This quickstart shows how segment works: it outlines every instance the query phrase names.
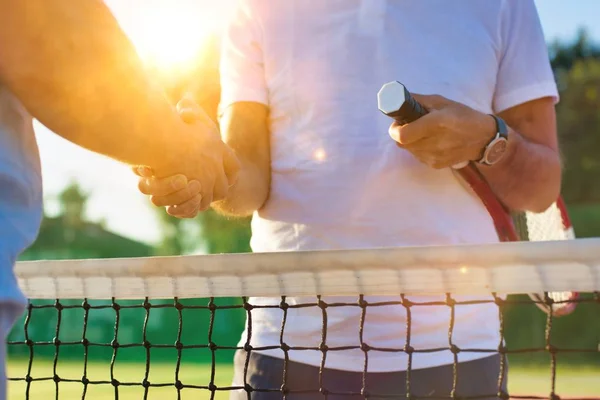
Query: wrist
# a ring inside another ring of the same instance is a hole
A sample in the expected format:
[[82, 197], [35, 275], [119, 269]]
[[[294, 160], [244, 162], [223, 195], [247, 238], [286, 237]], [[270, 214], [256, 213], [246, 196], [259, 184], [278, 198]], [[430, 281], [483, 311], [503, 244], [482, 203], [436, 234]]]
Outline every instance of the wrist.
[[480, 113], [479, 117], [478, 126], [478, 131], [480, 132], [479, 139], [477, 146], [478, 153], [473, 161], [479, 161], [483, 156], [486, 148], [491, 141], [496, 137], [497, 133], [497, 129], [496, 122], [493, 116], [489, 114]]
[[517, 132], [511, 128], [507, 126], [507, 145], [503, 155], [500, 161], [494, 165], [498, 165], [505, 166], [511, 164], [518, 150], [524, 143], [524, 138]]
[[474, 160], [480, 164], [490, 166], [498, 163], [505, 157], [507, 152], [509, 143], [508, 142], [509, 129], [503, 119], [492, 114], [487, 115], [487, 126], [484, 126], [484, 133], [482, 137], [485, 142], [480, 151], [479, 157]]

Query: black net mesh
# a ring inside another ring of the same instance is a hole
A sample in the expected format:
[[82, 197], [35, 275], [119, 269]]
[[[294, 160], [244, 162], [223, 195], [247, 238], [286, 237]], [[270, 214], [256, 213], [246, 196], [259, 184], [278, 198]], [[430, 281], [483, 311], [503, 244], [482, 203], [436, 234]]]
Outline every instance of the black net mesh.
[[[522, 398], [548, 399], [569, 398], [600, 398], [600, 292], [584, 294], [576, 300], [577, 308], [571, 316], [559, 317], [541, 312], [526, 295], [513, 295], [504, 298], [491, 294], [478, 300], [458, 301], [450, 293], [440, 302], [420, 302], [403, 294], [384, 302], [369, 302], [367, 297], [357, 296], [354, 302], [335, 303], [335, 297], [314, 297], [314, 301], [294, 304], [282, 296], [279, 304], [266, 306], [252, 303], [252, 298], [226, 298], [155, 300], [32, 300], [22, 320], [9, 336], [9, 398], [43, 399], [48, 398], [117, 399], [152, 398], [237, 399], [398, 399], [443, 398], [449, 399]], [[455, 314], [457, 309], [476, 304], [496, 304], [501, 340], [495, 348], [470, 348], [456, 345]], [[383, 348], [367, 341], [363, 335], [370, 310], [376, 307], [400, 307], [406, 314], [405, 343], [402, 348]], [[434, 306], [442, 306], [448, 309], [447, 346], [440, 348], [417, 348], [412, 343], [413, 312]], [[308, 307], [318, 308], [322, 316], [322, 327], [319, 346], [300, 347], [286, 341], [288, 314], [294, 310]], [[330, 345], [328, 333], [329, 314], [333, 308], [360, 308], [357, 346], [338, 347]], [[282, 314], [279, 345], [267, 347], [252, 347], [253, 315], [259, 308], [278, 308]], [[475, 392], [481, 384], [469, 370], [461, 368], [461, 355], [476, 353], [498, 357], [498, 372], [491, 391]], [[413, 361], [422, 354], [450, 350], [455, 361], [446, 367], [447, 382], [426, 382], [434, 376], [413, 368]], [[397, 373], [370, 373], [370, 358], [375, 352], [402, 353], [409, 359], [405, 369]], [[325, 367], [331, 353], [359, 349], [364, 355], [362, 372], [332, 371]], [[267, 349], [278, 349], [281, 355], [262, 374], [270, 378], [265, 386], [259, 386], [250, 376], [257, 366], [254, 356]], [[319, 352], [321, 359], [321, 366], [308, 367], [289, 360], [292, 352]], [[239, 346], [240, 333], [247, 326], [247, 340]], [[554, 302], [547, 296], [543, 301], [549, 306]], [[426, 392], [427, 387], [438, 388]]]

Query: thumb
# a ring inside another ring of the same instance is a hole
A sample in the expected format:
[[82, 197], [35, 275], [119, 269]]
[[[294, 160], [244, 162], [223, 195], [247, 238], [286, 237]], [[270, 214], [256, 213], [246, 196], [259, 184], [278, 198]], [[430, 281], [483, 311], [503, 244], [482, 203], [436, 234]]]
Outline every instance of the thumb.
[[185, 96], [177, 103], [176, 108], [177, 112], [186, 123], [202, 122], [206, 122], [210, 121], [212, 124], [212, 121], [203, 109], [195, 102], [191, 96]]
[[140, 177], [151, 177], [155, 174], [151, 167], [139, 165], [135, 165], [131, 167], [131, 168], [135, 175], [136, 175]]
[[452, 101], [442, 96], [437, 95], [412, 94], [413, 98], [424, 107], [425, 107], [427, 111], [436, 110], [442, 109], [452, 103]]

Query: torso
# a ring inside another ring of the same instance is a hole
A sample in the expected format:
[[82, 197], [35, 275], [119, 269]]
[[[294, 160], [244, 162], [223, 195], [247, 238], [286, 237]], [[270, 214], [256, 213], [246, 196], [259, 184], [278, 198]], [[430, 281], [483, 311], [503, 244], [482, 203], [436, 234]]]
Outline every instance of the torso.
[[[434, 170], [420, 163], [408, 153], [395, 146], [386, 132], [391, 121], [377, 110], [376, 94], [384, 83], [398, 79], [414, 93], [439, 94], [485, 112], [491, 113], [500, 46], [497, 32], [501, 1], [462, 1], [306, 0], [274, 2], [267, 0], [256, 0], [254, 11], [263, 29], [263, 51], [271, 114], [272, 182], [270, 197], [264, 208], [254, 216], [252, 244], [254, 252], [495, 242], [497, 238], [491, 221], [481, 202], [470, 193], [450, 170]], [[487, 348], [498, 344], [497, 308], [494, 304], [456, 309], [455, 344], [464, 347]], [[398, 305], [368, 308], [363, 339], [370, 345], [401, 349], [405, 345], [407, 317], [404, 307]], [[447, 347], [450, 310], [448, 306], [413, 308], [411, 325], [412, 345], [416, 348]], [[288, 309], [284, 341], [291, 346], [318, 346], [321, 340], [322, 312], [318, 307]], [[327, 346], [358, 346], [361, 308], [351, 307], [327, 308], [328, 329]], [[283, 312], [277, 309], [254, 309], [252, 346], [278, 345]], [[326, 367], [362, 371], [365, 354], [360, 350], [328, 352]], [[371, 352], [369, 356], [369, 371], [401, 370], [407, 366], [406, 353]], [[415, 355], [412, 368], [421, 368], [453, 362], [450, 351]], [[290, 351], [290, 359], [314, 365], [320, 365], [320, 351]], [[280, 299], [252, 298], [253, 304], [279, 304]], [[288, 303], [314, 302], [316, 298], [287, 298]], [[324, 298], [328, 301], [356, 303], [357, 298]], [[401, 300], [397, 298], [367, 297], [368, 302]], [[461, 354], [461, 360], [474, 359], [482, 354]], [[277, 358], [284, 356], [281, 350], [266, 351]], [[441, 295], [420, 300], [445, 300]]]

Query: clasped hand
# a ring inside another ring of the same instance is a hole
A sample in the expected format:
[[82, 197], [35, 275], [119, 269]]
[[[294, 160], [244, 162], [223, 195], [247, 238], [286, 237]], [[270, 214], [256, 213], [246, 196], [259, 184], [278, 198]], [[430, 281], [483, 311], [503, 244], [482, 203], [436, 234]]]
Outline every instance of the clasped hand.
[[461, 163], [480, 159], [485, 147], [493, 138], [496, 133], [495, 121], [492, 117], [462, 104], [437, 95], [419, 95], [415, 94], [414, 97], [429, 113], [410, 124], [401, 125], [394, 121], [389, 129], [389, 134], [398, 145], [411, 153], [420, 161], [436, 169], [447, 168]]
[[156, 171], [146, 166], [133, 166], [134, 173], [139, 176], [138, 188], [143, 194], [148, 195], [155, 206], [165, 207], [168, 214], [181, 218], [193, 218], [201, 211], [207, 210], [212, 202], [224, 199], [230, 187], [236, 182], [240, 165], [233, 151], [222, 141], [217, 127], [201, 108], [192, 101], [184, 98], [177, 105], [177, 110], [182, 119], [192, 128], [201, 132], [187, 159], [175, 160], [175, 166], [169, 171]]

